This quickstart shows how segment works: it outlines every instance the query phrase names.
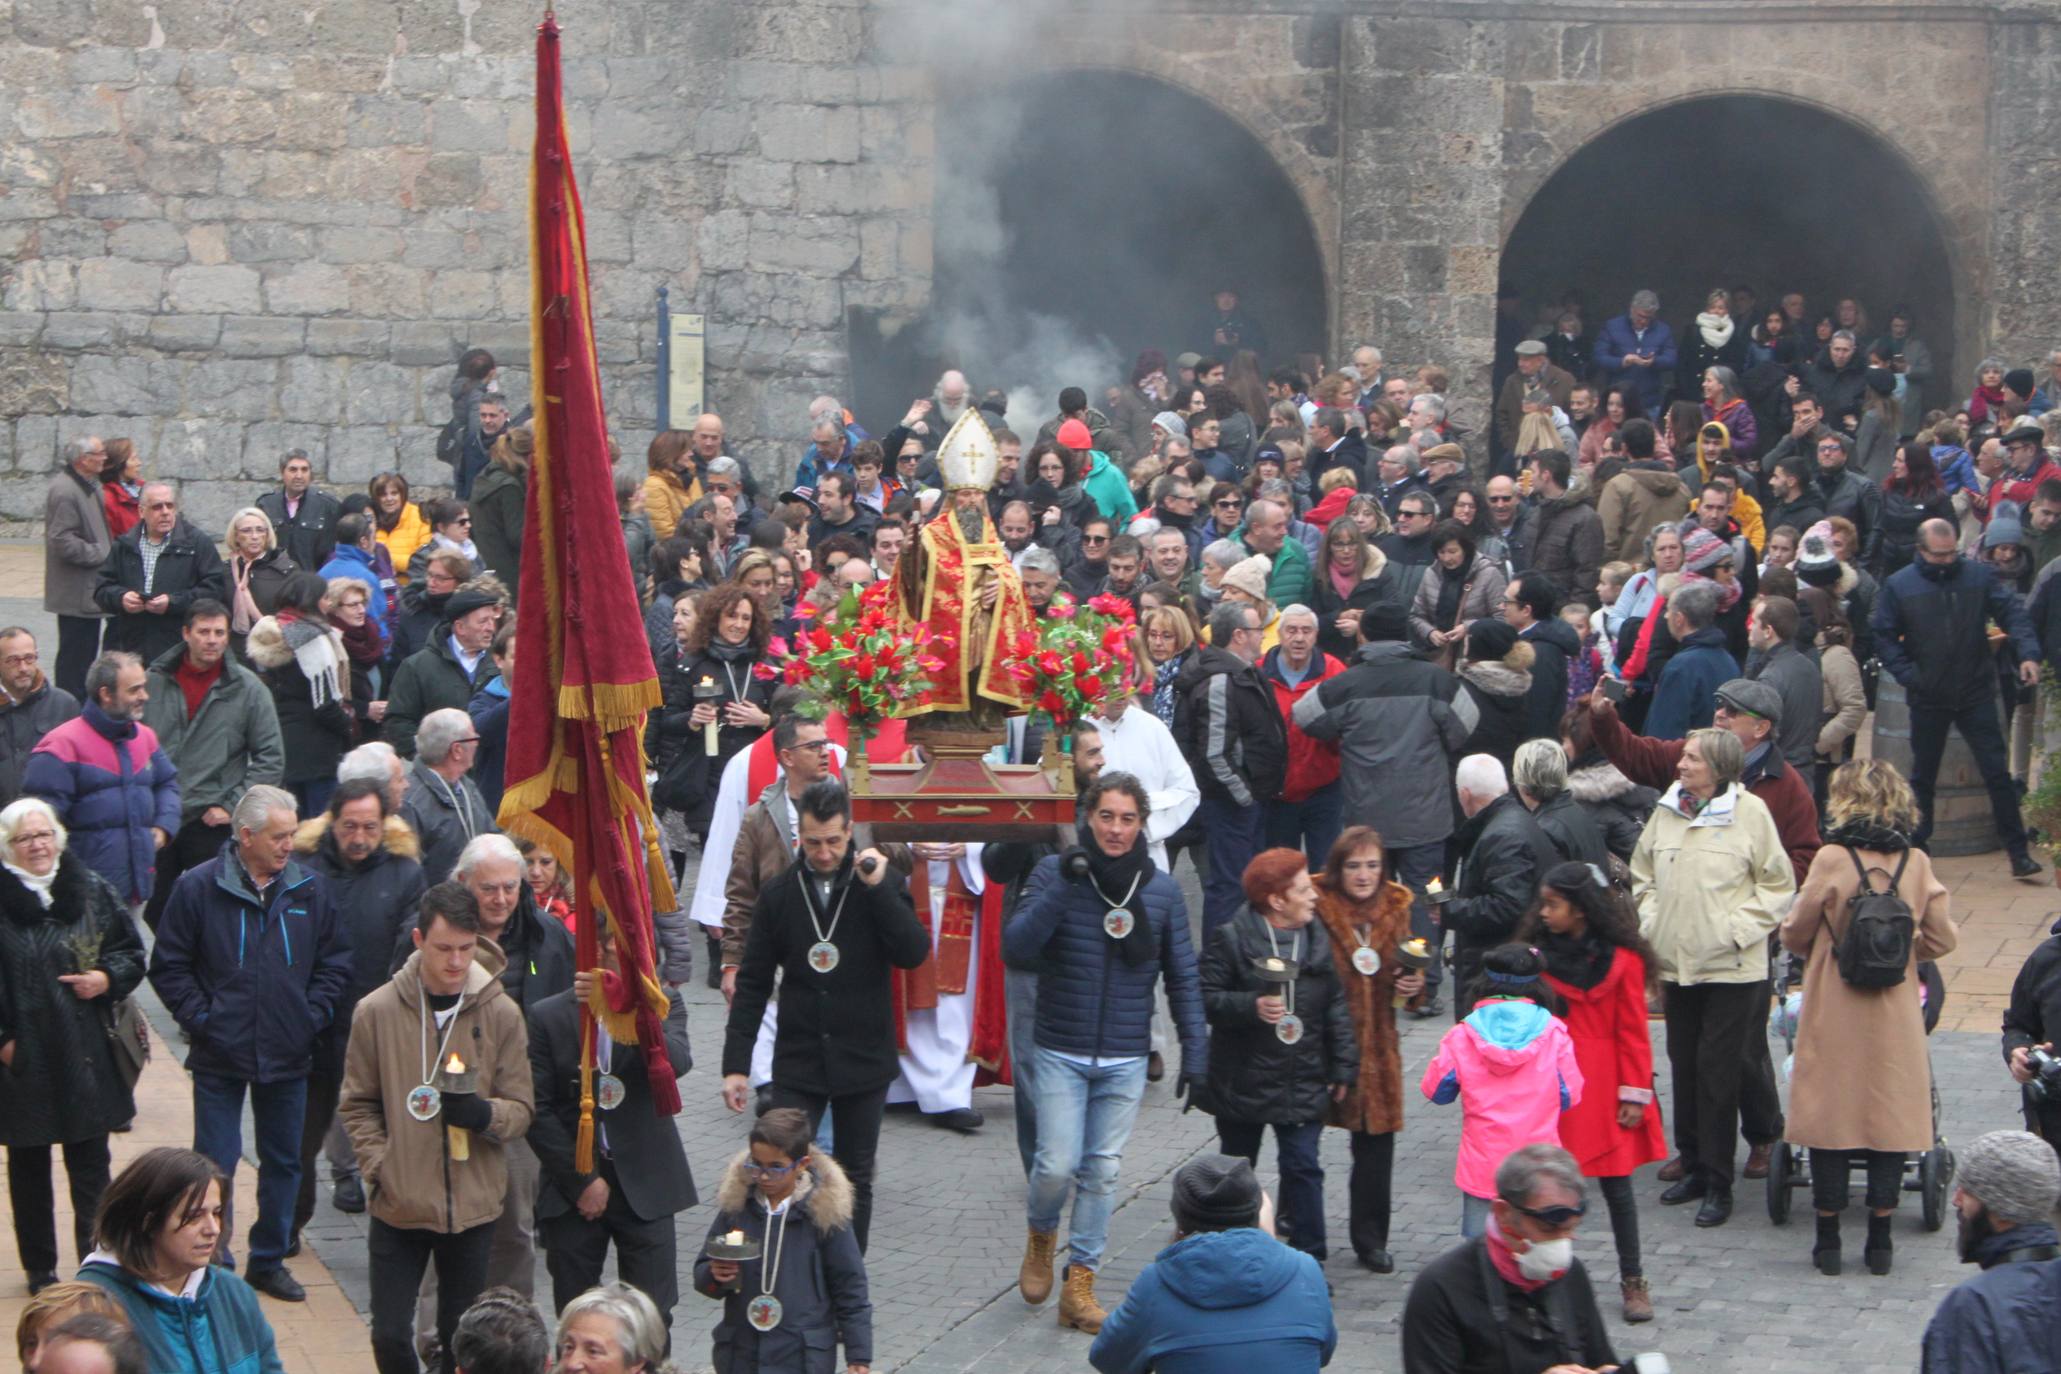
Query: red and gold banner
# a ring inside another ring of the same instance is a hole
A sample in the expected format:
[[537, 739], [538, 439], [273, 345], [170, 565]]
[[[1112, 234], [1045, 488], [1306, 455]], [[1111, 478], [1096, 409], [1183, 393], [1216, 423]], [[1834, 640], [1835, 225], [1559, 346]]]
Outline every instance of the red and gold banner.
[[[603, 915], [616, 941], [618, 1006], [601, 993], [582, 1013], [582, 1081], [579, 1168], [592, 1169], [595, 1014], [605, 1015], [612, 1039], [641, 1048], [656, 1109], [665, 1116], [679, 1111], [678, 1086], [666, 1054], [662, 1025], [669, 1001], [657, 976], [652, 911], [677, 906], [646, 791], [642, 730], [646, 713], [662, 704], [615, 504], [589, 294], [583, 216], [569, 151], [564, 115], [559, 26], [549, 10], [538, 29], [536, 123], [531, 184], [532, 321], [531, 354], [535, 442], [527, 499], [518, 616], [518, 650], [511, 696], [501, 827], [548, 848], [573, 880], [578, 909]], [[595, 922], [581, 921], [577, 937], [578, 968], [594, 969], [599, 961]]]

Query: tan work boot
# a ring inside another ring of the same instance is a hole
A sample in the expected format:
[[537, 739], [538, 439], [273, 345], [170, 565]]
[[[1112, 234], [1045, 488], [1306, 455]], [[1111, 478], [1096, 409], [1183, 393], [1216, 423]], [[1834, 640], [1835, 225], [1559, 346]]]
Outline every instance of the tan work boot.
[[1061, 1326], [1074, 1328], [1093, 1335], [1100, 1331], [1107, 1315], [1094, 1296], [1095, 1271], [1069, 1264], [1065, 1270], [1064, 1285], [1058, 1309], [1058, 1321]]
[[1627, 1323], [1644, 1323], [1655, 1319], [1648, 1284], [1644, 1277], [1621, 1279], [1622, 1314]]
[[1032, 1229], [1028, 1234], [1027, 1246], [1019, 1273], [1019, 1290], [1025, 1301], [1032, 1305], [1042, 1304], [1051, 1294], [1053, 1283], [1052, 1267], [1056, 1243], [1056, 1232], [1038, 1232]]

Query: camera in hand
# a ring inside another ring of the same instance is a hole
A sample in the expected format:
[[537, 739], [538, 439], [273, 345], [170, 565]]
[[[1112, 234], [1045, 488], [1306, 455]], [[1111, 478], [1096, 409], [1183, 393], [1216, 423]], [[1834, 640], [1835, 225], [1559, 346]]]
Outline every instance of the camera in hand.
[[1628, 686], [1622, 679], [1605, 677], [1601, 684], [1602, 691], [1605, 698], [1614, 703], [1622, 703], [1628, 695]]
[[2028, 1047], [2028, 1061], [2034, 1076], [2027, 1086], [2033, 1099], [2045, 1103], [2061, 1103], [2061, 1058], [2040, 1046]]

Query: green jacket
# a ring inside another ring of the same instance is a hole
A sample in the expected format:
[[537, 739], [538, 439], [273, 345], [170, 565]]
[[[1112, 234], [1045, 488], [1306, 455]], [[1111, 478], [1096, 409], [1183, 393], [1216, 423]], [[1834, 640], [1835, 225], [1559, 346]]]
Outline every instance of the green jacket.
[[225, 655], [220, 674], [190, 718], [175, 673], [186, 652], [183, 643], [159, 656], [148, 668], [148, 697], [143, 718], [178, 771], [182, 823], [190, 823], [214, 805], [232, 811], [245, 791], [254, 784], [280, 785], [286, 756], [272, 695], [255, 674]]
[[1099, 450], [1091, 450], [1089, 471], [1080, 484], [1104, 516], [1123, 529], [1138, 512], [1136, 501], [1122, 472], [1112, 464], [1107, 454]]
[[384, 738], [403, 758], [414, 758], [416, 734], [424, 717], [432, 711], [448, 707], [465, 710], [478, 690], [498, 675], [490, 652], [482, 654], [474, 672], [469, 677], [451, 649], [452, 628], [449, 621], [440, 621], [431, 633], [429, 644], [403, 662], [396, 672], [388, 698], [388, 710], [384, 726]]
[[526, 503], [526, 473], [516, 473], [498, 462], [490, 462], [476, 479], [468, 506], [473, 519], [472, 534], [481, 562], [504, 583], [512, 605], [518, 592]]
[[[1307, 604], [1313, 585], [1313, 575], [1307, 548], [1291, 533], [1284, 540], [1281, 548], [1273, 558], [1268, 585], [1268, 598], [1278, 610], [1292, 605]], [[1248, 553], [1257, 553], [1246, 543], [1242, 527], [1238, 538]]]

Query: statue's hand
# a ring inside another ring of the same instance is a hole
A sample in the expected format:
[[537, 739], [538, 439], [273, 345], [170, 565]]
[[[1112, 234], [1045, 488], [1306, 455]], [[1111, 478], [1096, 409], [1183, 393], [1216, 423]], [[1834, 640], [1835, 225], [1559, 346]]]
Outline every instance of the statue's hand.
[[983, 610], [992, 610], [996, 603], [999, 590], [999, 581], [993, 577], [985, 578], [979, 595], [980, 604]]

